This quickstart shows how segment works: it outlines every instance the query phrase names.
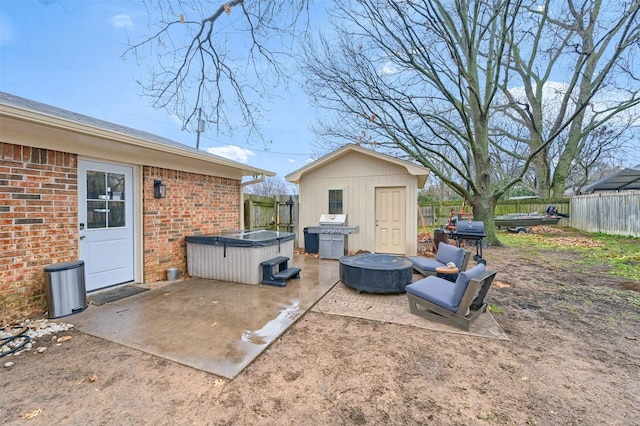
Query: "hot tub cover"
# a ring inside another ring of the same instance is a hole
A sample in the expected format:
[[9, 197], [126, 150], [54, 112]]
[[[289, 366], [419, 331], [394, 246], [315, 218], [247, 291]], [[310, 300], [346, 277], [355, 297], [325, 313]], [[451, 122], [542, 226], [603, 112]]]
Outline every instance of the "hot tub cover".
[[295, 233], [282, 232], [261, 230], [262, 231], [235, 231], [219, 234], [197, 235], [184, 237], [187, 243], [206, 245], [230, 247], [262, 247], [277, 244], [295, 239]]

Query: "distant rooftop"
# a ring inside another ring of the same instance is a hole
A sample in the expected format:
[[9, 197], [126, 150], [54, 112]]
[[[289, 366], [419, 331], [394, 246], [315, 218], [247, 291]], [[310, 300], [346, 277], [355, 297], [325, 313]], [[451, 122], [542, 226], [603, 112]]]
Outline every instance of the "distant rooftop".
[[583, 194], [597, 191], [611, 191], [634, 190], [640, 190], [640, 164], [629, 168], [626, 168], [610, 176], [588, 185], [582, 189]]

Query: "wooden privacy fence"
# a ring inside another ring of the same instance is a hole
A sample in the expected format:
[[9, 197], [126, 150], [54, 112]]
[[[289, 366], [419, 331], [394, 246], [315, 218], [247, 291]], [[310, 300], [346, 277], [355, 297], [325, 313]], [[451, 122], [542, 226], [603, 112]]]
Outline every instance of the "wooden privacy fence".
[[295, 233], [297, 231], [298, 211], [298, 196], [283, 195], [272, 197], [266, 197], [249, 194], [244, 194], [244, 229], [251, 230], [261, 229]]
[[604, 192], [587, 195], [574, 196], [571, 200], [571, 209], [570, 226], [589, 232], [599, 232], [607, 234], [640, 237], [640, 191], [624, 191], [620, 192]]
[[[496, 215], [501, 215], [511, 213], [530, 213], [537, 212], [543, 214], [549, 205], [555, 206], [558, 212], [571, 215], [571, 200], [567, 198], [562, 198], [558, 199], [524, 199], [500, 201], [496, 207]], [[420, 209], [429, 227], [439, 228], [447, 224], [451, 211], [460, 212], [462, 205], [462, 201], [448, 201], [446, 202], [439, 202], [421, 205]], [[473, 213], [471, 207], [467, 204], [465, 211], [469, 213]], [[418, 226], [422, 226], [418, 218]], [[564, 222], [565, 226], [570, 223]]]

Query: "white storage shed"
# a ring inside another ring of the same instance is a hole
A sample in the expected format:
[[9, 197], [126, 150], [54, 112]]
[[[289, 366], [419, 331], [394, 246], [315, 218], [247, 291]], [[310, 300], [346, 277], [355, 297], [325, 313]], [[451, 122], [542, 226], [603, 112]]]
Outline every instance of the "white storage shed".
[[352, 144], [344, 146], [296, 171], [286, 175], [286, 181], [299, 184], [299, 224], [298, 247], [304, 247], [303, 228], [317, 226], [321, 214], [347, 214], [346, 225], [359, 227], [358, 234], [348, 235], [345, 247], [347, 251], [366, 250], [372, 252], [414, 256], [417, 252], [417, 230], [418, 224], [417, 191], [425, 185], [429, 170], [419, 165]]

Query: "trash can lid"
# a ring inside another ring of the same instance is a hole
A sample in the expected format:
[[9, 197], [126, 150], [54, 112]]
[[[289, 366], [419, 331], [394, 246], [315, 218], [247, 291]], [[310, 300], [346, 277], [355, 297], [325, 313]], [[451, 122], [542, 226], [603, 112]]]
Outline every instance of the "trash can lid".
[[77, 268], [83, 266], [84, 266], [84, 261], [80, 260], [72, 261], [54, 264], [46, 266], [44, 269], [45, 272], [54, 272]]

